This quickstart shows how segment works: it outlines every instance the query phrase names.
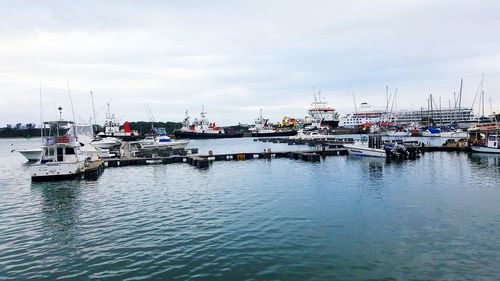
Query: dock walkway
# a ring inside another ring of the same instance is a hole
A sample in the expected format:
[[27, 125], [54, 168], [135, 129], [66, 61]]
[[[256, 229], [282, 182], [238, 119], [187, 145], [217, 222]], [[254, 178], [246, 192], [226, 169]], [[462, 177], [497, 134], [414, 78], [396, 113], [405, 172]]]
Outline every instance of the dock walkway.
[[345, 148], [325, 148], [322, 150], [293, 151], [284, 151], [274, 152], [267, 150], [263, 152], [251, 153], [233, 153], [201, 155], [196, 155], [180, 156], [178, 155], [165, 157], [135, 158], [117, 158], [105, 159], [104, 161], [108, 167], [116, 167], [138, 165], [161, 164], [186, 163], [196, 167], [204, 168], [209, 166], [209, 162], [220, 161], [242, 161], [254, 159], [262, 159], [285, 158], [305, 161], [308, 162], [319, 162], [321, 157], [347, 155], [348, 153]]

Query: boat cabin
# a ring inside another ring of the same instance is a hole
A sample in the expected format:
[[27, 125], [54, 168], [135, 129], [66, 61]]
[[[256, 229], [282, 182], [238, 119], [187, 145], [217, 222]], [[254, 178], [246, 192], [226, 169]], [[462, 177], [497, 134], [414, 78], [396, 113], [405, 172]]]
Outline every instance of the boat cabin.
[[47, 147], [43, 147], [43, 152], [41, 156], [41, 163], [56, 162], [74, 162], [78, 161], [77, 152], [77, 148], [67, 145], [55, 144]]
[[487, 143], [487, 147], [496, 148], [500, 148], [500, 135], [490, 135], [488, 138]]

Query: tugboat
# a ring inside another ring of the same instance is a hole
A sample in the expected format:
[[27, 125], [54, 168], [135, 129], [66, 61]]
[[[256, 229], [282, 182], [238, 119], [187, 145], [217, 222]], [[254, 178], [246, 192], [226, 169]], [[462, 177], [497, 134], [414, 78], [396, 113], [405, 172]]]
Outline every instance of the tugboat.
[[297, 131], [289, 129], [279, 130], [278, 130], [270, 124], [268, 123], [268, 119], [264, 119], [262, 113], [262, 109], [260, 109], [260, 116], [255, 121], [254, 126], [249, 129], [252, 133], [252, 137], [262, 137], [285, 136], [293, 136], [297, 134]]
[[108, 102], [107, 107], [106, 117], [104, 127], [104, 132], [97, 133], [97, 136], [103, 139], [107, 137], [111, 137], [120, 139], [124, 141], [135, 141], [144, 138], [139, 135], [137, 131], [132, 131], [127, 121], [123, 125], [123, 130], [120, 129], [120, 124], [115, 120], [115, 115], [111, 113], [109, 104]]
[[223, 129], [216, 126], [215, 122], [211, 123], [207, 120], [206, 116], [207, 112], [204, 111], [204, 107], [203, 106], [200, 115], [201, 119], [195, 119], [191, 124], [190, 118], [186, 110], [186, 116], [182, 124], [182, 128], [174, 131], [174, 134], [177, 139], [187, 138], [192, 139], [200, 139], [223, 138], [238, 138], [243, 137], [243, 133], [226, 133]]

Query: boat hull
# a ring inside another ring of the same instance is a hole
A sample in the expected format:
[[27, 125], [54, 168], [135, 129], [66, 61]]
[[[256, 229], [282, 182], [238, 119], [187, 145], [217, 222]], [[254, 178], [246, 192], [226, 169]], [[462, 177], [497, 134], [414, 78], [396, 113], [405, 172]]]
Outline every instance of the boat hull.
[[116, 138], [122, 141], [136, 141], [144, 139], [146, 137], [143, 135], [130, 135], [120, 134], [116, 133], [118, 134], [105, 134], [97, 135], [104, 138], [107, 137], [111, 137]]
[[458, 138], [458, 139], [462, 138], [466, 138], [468, 137], [468, 133], [466, 132], [441, 132], [440, 136], [444, 138]]
[[339, 125], [339, 120], [323, 120], [321, 123], [322, 126], [329, 127], [331, 129], [337, 128]]
[[36, 162], [40, 158], [42, 151], [42, 149], [26, 149], [24, 150], [18, 150], [18, 152], [22, 155], [30, 162]]
[[119, 147], [121, 144], [121, 142], [117, 141], [94, 141], [90, 143], [93, 146], [102, 149], [110, 149], [114, 147]]
[[381, 149], [364, 148], [349, 146], [347, 146], [347, 148], [349, 155], [360, 156], [372, 157], [385, 158], [387, 157], [385, 150]]
[[280, 131], [265, 133], [252, 133], [252, 137], [270, 137], [287, 136], [293, 136], [297, 135], [297, 131], [291, 130], [287, 131]]
[[172, 142], [161, 144], [143, 144], [142, 143], [141, 148], [146, 149], [169, 149], [167, 148], [176, 149], [183, 149], [187, 146], [188, 142], [182, 142], [178, 141], [180, 142]]
[[174, 131], [174, 134], [177, 139], [184, 139], [182, 138], [189, 139], [205, 139], [224, 138], [239, 138], [243, 137], [243, 133], [202, 133], [192, 132], [180, 131], [176, 130], [178, 131]]
[[55, 163], [35, 164], [30, 167], [32, 171], [31, 177], [32, 181], [49, 181], [62, 180], [73, 179], [81, 177], [83, 173], [85, 164], [83, 160], [78, 162], [72, 163]]
[[500, 154], [500, 148], [489, 147], [479, 146], [474, 146], [474, 145], [470, 147], [473, 152], [486, 153], [496, 154]]
[[411, 136], [411, 134], [406, 132], [388, 132], [387, 135], [389, 137], [407, 137]]

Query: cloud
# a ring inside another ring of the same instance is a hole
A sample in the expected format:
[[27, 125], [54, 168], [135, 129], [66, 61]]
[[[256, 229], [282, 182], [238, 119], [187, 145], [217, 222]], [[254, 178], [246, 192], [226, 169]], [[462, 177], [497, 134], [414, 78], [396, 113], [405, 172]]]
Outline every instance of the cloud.
[[500, 4], [495, 1], [398, 1], [251, 1], [245, 2], [217, 1], [3, 1], [0, 17], [0, 124], [38, 121], [38, 85], [41, 80], [45, 107], [62, 104], [69, 109], [66, 82], [68, 78], [79, 116], [91, 116], [89, 91], [93, 91], [99, 108], [111, 99], [113, 111], [124, 120], [147, 120], [144, 103], [150, 104], [157, 120], [181, 120], [186, 109], [197, 113], [203, 104], [208, 108], [210, 119], [221, 124], [251, 123], [261, 107], [272, 120], [279, 120], [285, 115], [304, 116], [311, 99], [312, 84], [320, 87], [330, 104], [343, 113], [353, 110], [352, 92], [356, 92], [356, 100], [378, 105], [385, 104], [385, 85], [399, 89], [398, 107], [409, 108], [426, 104], [426, 96], [430, 93], [448, 100], [458, 88], [460, 78], [465, 78], [464, 103], [471, 105], [482, 73], [485, 73], [485, 90], [487, 97], [491, 97], [495, 108], [500, 109], [500, 38], [494, 34], [500, 33]]

